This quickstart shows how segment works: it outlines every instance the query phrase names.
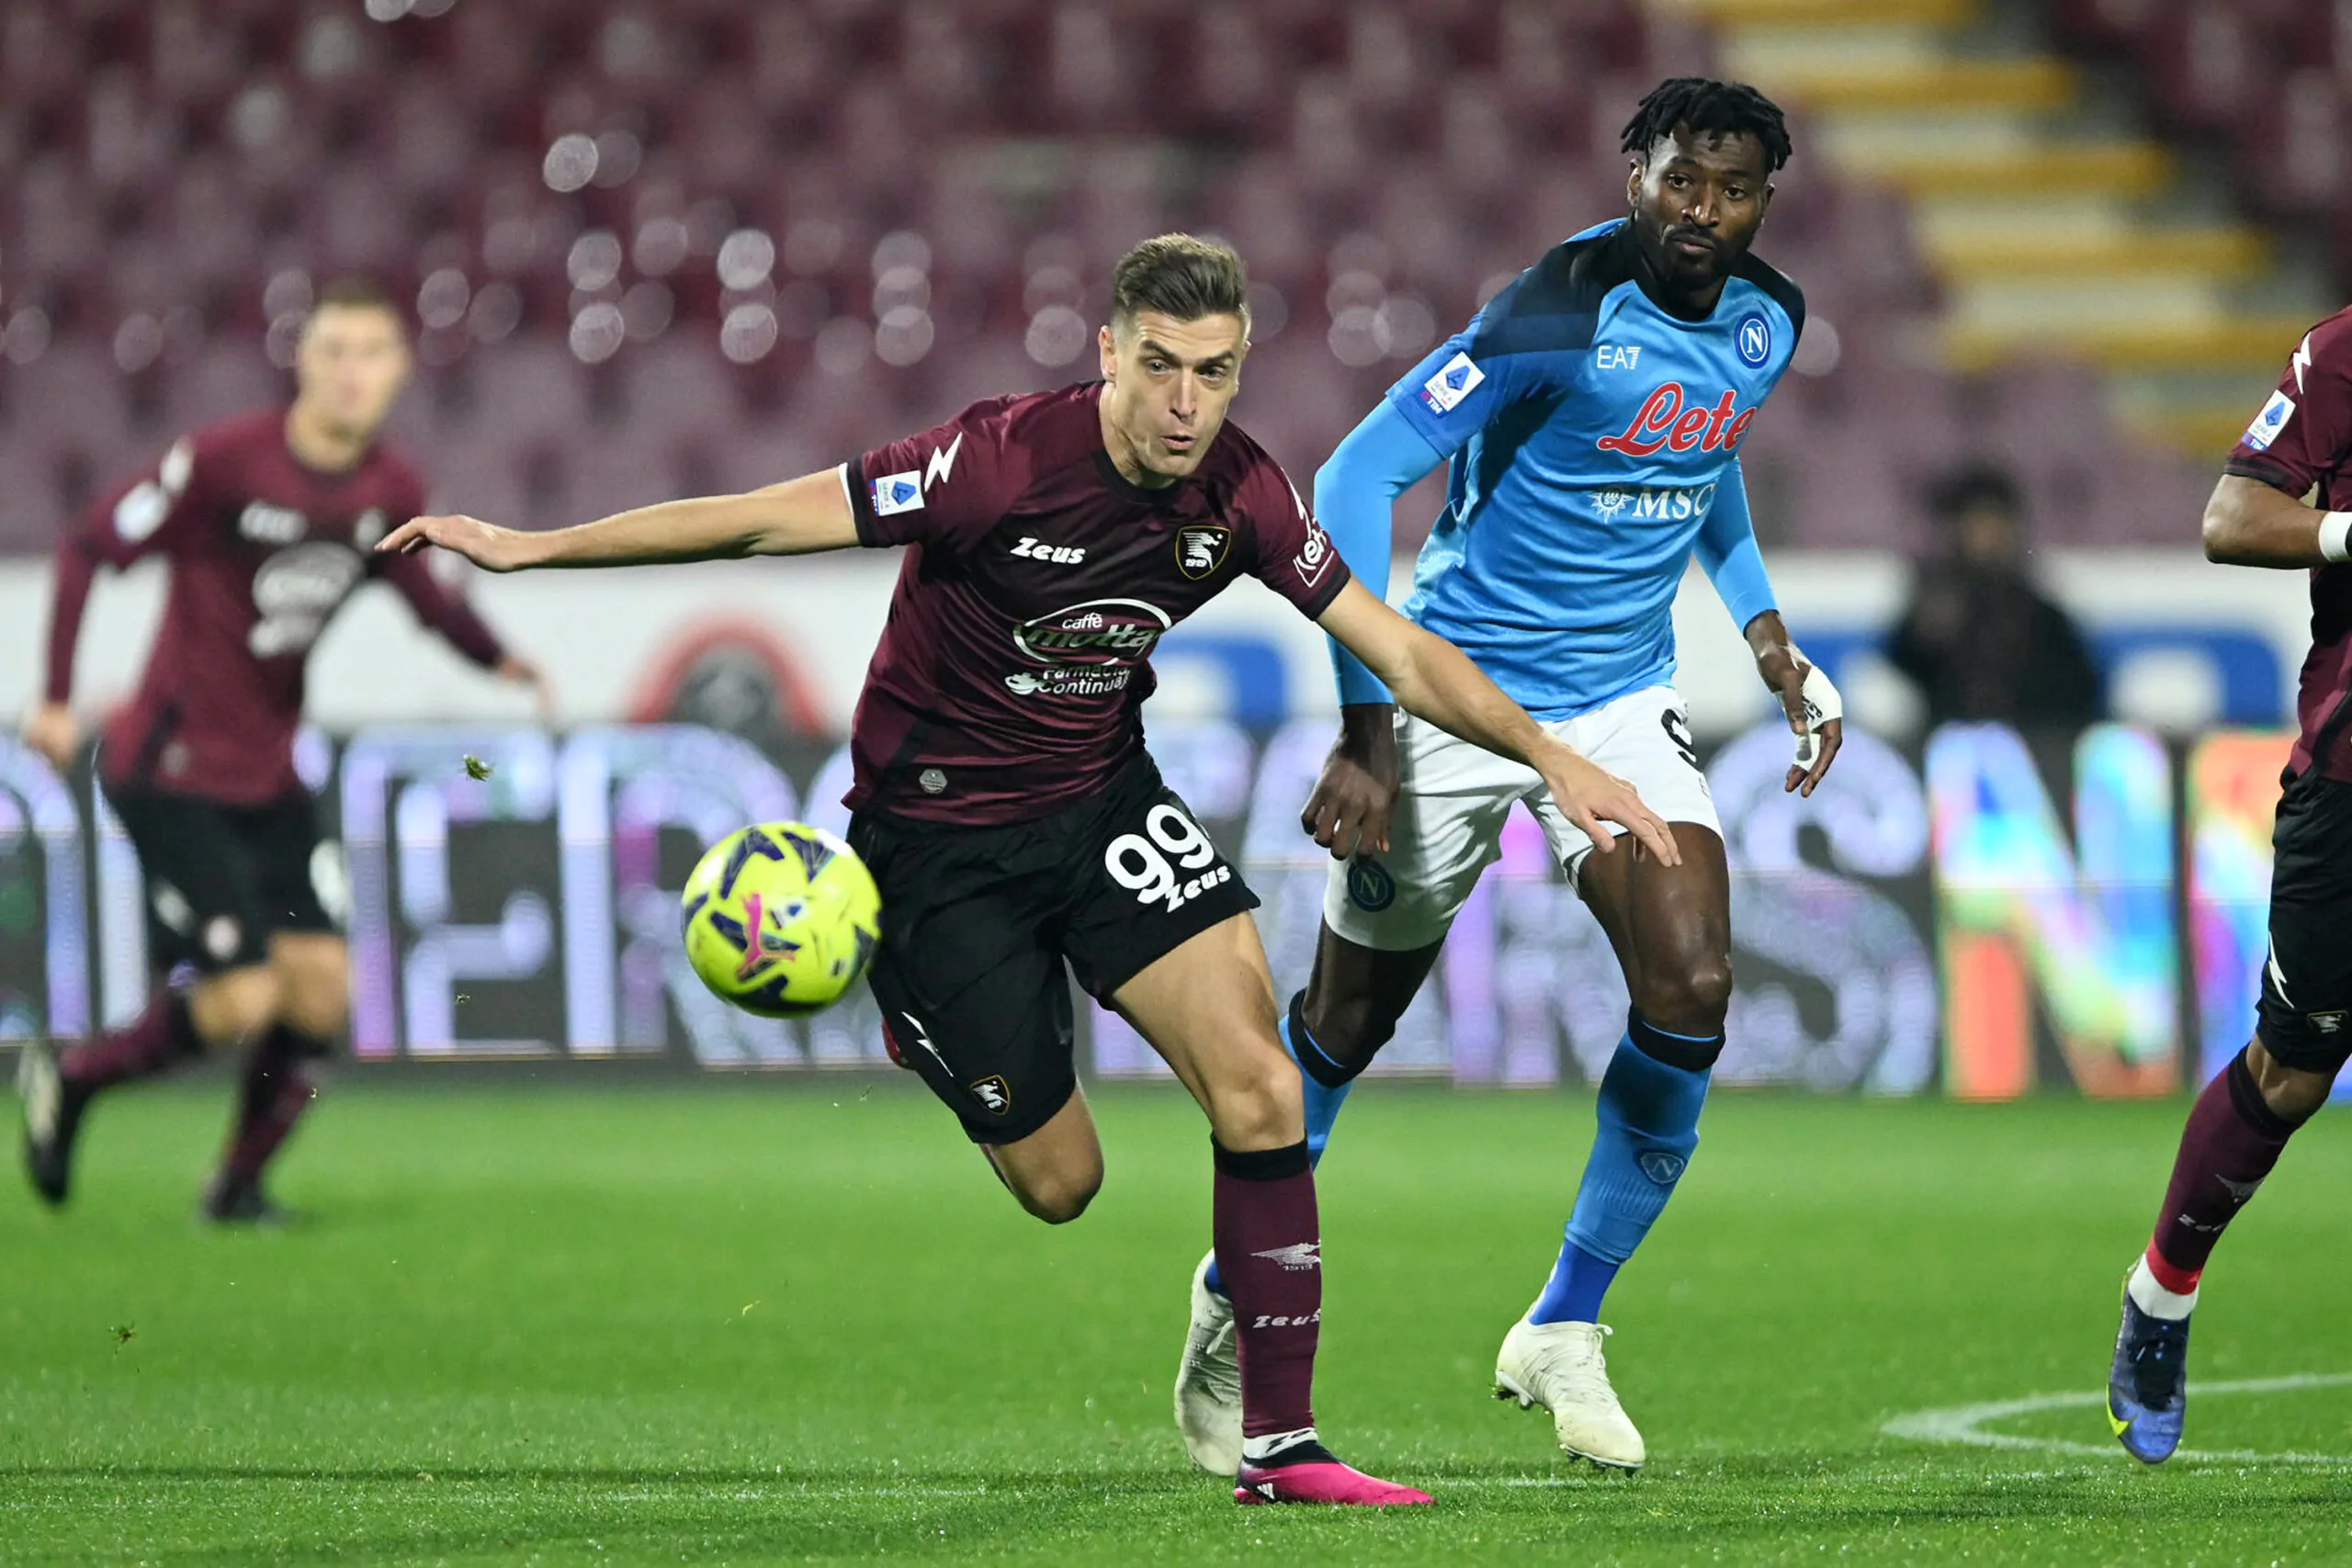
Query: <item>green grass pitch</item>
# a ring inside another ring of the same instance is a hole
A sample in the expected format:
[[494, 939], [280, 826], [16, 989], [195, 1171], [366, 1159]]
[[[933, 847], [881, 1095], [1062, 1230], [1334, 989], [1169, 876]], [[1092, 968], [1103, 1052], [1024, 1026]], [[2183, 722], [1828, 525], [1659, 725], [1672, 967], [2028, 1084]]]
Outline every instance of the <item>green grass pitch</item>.
[[[188, 1214], [226, 1112], [218, 1084], [127, 1093], [96, 1111], [74, 1207], [58, 1217], [0, 1188], [0, 1564], [736, 1564], [890, 1559], [1021, 1562], [2225, 1563], [2352, 1561], [2351, 1135], [2324, 1115], [2222, 1249], [2193, 1348], [2200, 1381], [2304, 1380], [2193, 1400], [2189, 1444], [2222, 1454], [2142, 1472], [2111, 1445], [2098, 1408], [2121, 1270], [2146, 1229], [2183, 1107], [2041, 1102], [1997, 1109], [1718, 1095], [1679, 1201], [1611, 1298], [1615, 1381], [1652, 1447], [1646, 1474], [1609, 1479], [1565, 1464], [1543, 1418], [1490, 1401], [1494, 1348], [1543, 1277], [1590, 1130], [1589, 1098], [1371, 1085], [1355, 1097], [1323, 1171], [1329, 1295], [1318, 1415], [1344, 1457], [1436, 1492], [1439, 1507], [1383, 1514], [1235, 1507], [1224, 1485], [1187, 1470], [1168, 1414], [1188, 1272], [1207, 1234], [1206, 1132], [1173, 1091], [1116, 1089], [1098, 1097], [1111, 1179], [1091, 1213], [1060, 1230], [1022, 1217], [939, 1110], [902, 1080], [440, 1090], [357, 1082], [332, 1095], [285, 1162], [281, 1195], [316, 1217], [284, 1235], [209, 1235]], [[1968, 1427], [1954, 1407], [2056, 1395]]]

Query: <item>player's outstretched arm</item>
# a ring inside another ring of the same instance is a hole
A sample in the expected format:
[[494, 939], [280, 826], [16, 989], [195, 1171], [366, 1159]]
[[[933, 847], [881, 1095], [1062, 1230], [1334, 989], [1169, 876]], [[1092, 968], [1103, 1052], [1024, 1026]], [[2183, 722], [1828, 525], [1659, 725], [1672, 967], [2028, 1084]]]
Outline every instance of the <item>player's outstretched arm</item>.
[[2321, 513], [2260, 479], [2225, 474], [2208, 502], [2202, 517], [2202, 538], [2207, 559], [2222, 564], [2277, 569], [2309, 569], [2344, 561], [2352, 556], [2352, 512]]
[[1359, 659], [1389, 688], [1401, 706], [1462, 739], [1532, 767], [1541, 774], [1560, 808], [1606, 853], [1614, 844], [1602, 821], [1618, 822], [1668, 865], [1679, 864], [1680, 857], [1670, 830], [1640, 799], [1633, 784], [1600, 769], [1545, 731], [1456, 648], [1404, 618], [1355, 581], [1350, 581], [1318, 618], [1318, 624]]
[[[1317, 471], [1314, 487], [1315, 511], [1352, 574], [1377, 598], [1386, 596], [1391, 568], [1393, 507], [1398, 498], [1444, 460], [1387, 399], [1383, 399], [1341, 443]], [[1335, 639], [1332, 653], [1341, 707], [1340, 730], [1301, 813], [1304, 830], [1339, 859], [1350, 859], [1361, 849], [1385, 849], [1389, 817], [1398, 792], [1399, 773], [1394, 741], [1392, 694], [1365, 666]]]
[[659, 503], [568, 528], [541, 532], [513, 530], [465, 516], [419, 516], [388, 535], [377, 547], [382, 551], [411, 551], [429, 545], [450, 549], [489, 570], [503, 572], [532, 569], [610, 567], [809, 553], [849, 547], [859, 542], [841, 468], [835, 468], [740, 495], [695, 498]]

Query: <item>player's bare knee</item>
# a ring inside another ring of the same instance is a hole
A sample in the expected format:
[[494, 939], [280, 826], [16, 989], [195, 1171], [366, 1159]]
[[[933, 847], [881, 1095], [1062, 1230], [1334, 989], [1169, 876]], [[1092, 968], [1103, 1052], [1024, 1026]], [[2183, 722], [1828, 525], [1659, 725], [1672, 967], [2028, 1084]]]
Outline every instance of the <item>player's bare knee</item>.
[[1729, 956], [1716, 953], [1671, 965], [1655, 965], [1645, 970], [1634, 999], [1637, 1012], [1649, 1023], [1661, 1030], [1695, 1038], [1719, 1036], [1724, 1031], [1733, 984]]
[[233, 1047], [255, 1038], [277, 1021], [285, 993], [282, 976], [270, 965], [259, 964], [220, 973], [199, 981], [189, 995], [190, 1018], [199, 1037], [209, 1046]]
[[1099, 1158], [1088, 1164], [1027, 1175], [1012, 1186], [1015, 1197], [1027, 1213], [1049, 1224], [1065, 1224], [1081, 1216], [1100, 1190], [1103, 1179], [1103, 1168]]
[[1218, 1142], [1231, 1150], [1250, 1151], [1285, 1146], [1305, 1137], [1304, 1092], [1297, 1066], [1277, 1049], [1251, 1053], [1248, 1062], [1228, 1066], [1206, 1085], [1213, 1131]]
[[342, 1034], [348, 1021], [348, 975], [346, 966], [340, 960], [303, 964], [285, 975], [281, 1008], [283, 1021], [302, 1032], [326, 1040]]

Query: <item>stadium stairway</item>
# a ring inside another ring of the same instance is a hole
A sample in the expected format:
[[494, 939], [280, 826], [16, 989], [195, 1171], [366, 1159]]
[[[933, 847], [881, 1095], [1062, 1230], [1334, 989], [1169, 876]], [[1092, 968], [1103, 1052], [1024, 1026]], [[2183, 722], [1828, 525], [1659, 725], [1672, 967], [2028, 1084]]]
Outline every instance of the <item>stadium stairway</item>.
[[2139, 113], [2048, 49], [2040, 18], [1978, 0], [1650, 0], [1655, 9], [1711, 26], [1724, 69], [1787, 102], [1849, 181], [1891, 188], [1907, 199], [1917, 247], [1942, 289], [1941, 347], [1947, 363], [1963, 372], [2055, 355], [2103, 370], [2113, 416], [2135, 434], [2208, 461], [2234, 443], [2300, 333], [2335, 308], [2322, 281], [2282, 261], [2265, 231], [2243, 221], [2223, 189], [2144, 132]]

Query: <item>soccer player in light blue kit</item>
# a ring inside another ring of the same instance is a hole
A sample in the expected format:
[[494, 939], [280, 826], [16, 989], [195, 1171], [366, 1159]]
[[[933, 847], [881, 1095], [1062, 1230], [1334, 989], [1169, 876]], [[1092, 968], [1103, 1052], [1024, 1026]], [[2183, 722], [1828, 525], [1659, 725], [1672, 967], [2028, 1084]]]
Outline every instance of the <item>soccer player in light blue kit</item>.
[[[1652, 91], [1624, 130], [1630, 214], [1558, 244], [1393, 388], [1318, 472], [1316, 509], [1352, 570], [1383, 586], [1393, 500], [1442, 463], [1450, 464], [1448, 504], [1419, 557], [1408, 616], [1454, 643], [1555, 734], [1634, 788], [1674, 829], [1680, 865], [1587, 835], [1559, 812], [1535, 775], [1400, 713], [1362, 664], [1337, 652], [1344, 728], [1305, 811], [1306, 829], [1334, 855], [1314, 974], [1290, 1005], [1282, 1035], [1304, 1072], [1310, 1151], [1319, 1156], [1351, 1083], [1391, 1036], [1481, 872], [1495, 861], [1510, 807], [1523, 801], [1614, 947], [1633, 1000], [1627, 1028], [1599, 1088], [1599, 1128], [1553, 1272], [1498, 1356], [1496, 1394], [1550, 1410], [1563, 1449], [1605, 1467], [1638, 1469], [1646, 1449], [1608, 1382], [1598, 1315], [1605, 1290], [1657, 1217], [1690, 1160], [1731, 993], [1726, 855], [1674, 679], [1673, 597], [1695, 551], [1799, 738], [1785, 786], [1812, 793], [1841, 740], [1838, 697], [1789, 641], [1756, 543], [1736, 453], [1758, 411], [1787, 367], [1804, 321], [1797, 286], [1747, 252], [1790, 147], [1781, 111], [1751, 87], [1683, 77]], [[1192, 1325], [1176, 1387], [1177, 1421], [1196, 1463], [1229, 1472], [1240, 1449], [1229, 1308], [1212, 1257], [1194, 1272]]]

